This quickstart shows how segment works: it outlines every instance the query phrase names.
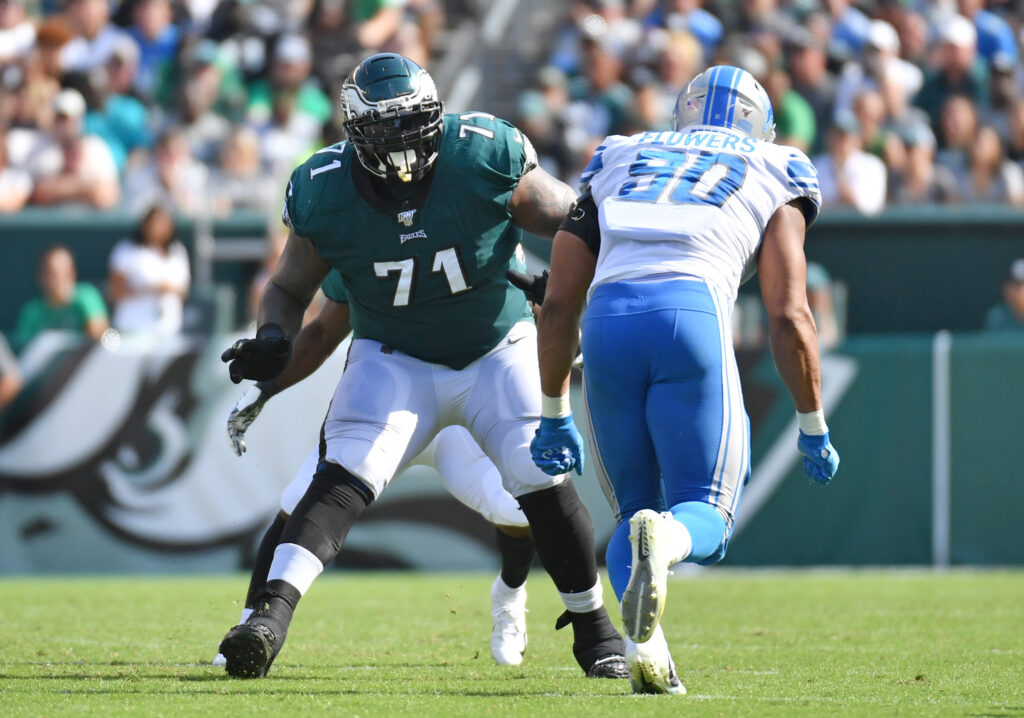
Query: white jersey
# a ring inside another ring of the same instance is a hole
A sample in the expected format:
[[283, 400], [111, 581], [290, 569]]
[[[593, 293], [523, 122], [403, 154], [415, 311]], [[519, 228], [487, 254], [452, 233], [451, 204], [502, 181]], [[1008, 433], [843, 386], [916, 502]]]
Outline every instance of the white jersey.
[[600, 284], [670, 274], [692, 275], [703, 279], [735, 300], [739, 285], [754, 274], [758, 249], [769, 220], [779, 207], [797, 198], [806, 198], [808, 225], [815, 219], [821, 202], [816, 170], [805, 154], [796, 148], [768, 143], [720, 127], [696, 126], [679, 131], [646, 132], [631, 136], [608, 136], [581, 175], [581, 188], [589, 190], [599, 211], [601, 244], [591, 291]]

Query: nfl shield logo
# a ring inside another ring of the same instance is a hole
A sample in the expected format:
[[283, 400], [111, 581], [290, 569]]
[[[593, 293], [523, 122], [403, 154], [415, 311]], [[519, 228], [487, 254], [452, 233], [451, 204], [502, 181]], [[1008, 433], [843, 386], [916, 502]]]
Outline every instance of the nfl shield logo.
[[407, 227], [411, 227], [413, 223], [414, 219], [414, 215], [417, 210], [415, 209], [401, 212], [397, 213], [397, 220], [402, 224]]

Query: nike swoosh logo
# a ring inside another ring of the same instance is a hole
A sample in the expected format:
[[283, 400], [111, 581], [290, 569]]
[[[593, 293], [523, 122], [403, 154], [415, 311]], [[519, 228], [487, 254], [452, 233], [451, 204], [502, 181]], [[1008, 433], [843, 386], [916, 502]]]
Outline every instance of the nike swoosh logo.
[[508, 339], [508, 343], [510, 344], [514, 344], [525, 338], [525, 335], [518, 335], [520, 336], [513, 337], [509, 337]]

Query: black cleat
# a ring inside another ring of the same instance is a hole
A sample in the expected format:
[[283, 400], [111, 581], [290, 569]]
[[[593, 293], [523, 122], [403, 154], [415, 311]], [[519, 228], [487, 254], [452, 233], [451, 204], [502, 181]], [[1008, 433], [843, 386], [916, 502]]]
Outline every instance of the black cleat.
[[628, 666], [623, 655], [617, 654], [610, 654], [594, 662], [586, 672], [587, 677], [594, 678], [627, 679], [630, 677]]
[[573, 654], [581, 668], [588, 677], [629, 679], [628, 667], [624, 657], [625, 649], [624, 641], [611, 622], [604, 607], [585, 613], [564, 612], [556, 622], [556, 631], [572, 623], [574, 632]]
[[265, 676], [280, 649], [274, 632], [267, 626], [257, 623], [243, 623], [230, 629], [220, 644], [219, 650], [226, 660], [225, 668], [228, 674], [236, 678], [257, 678]]

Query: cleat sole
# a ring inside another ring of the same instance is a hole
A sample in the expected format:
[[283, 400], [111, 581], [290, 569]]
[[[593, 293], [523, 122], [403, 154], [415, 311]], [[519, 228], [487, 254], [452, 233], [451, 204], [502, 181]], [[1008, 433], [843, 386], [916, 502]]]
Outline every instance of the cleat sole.
[[241, 627], [233, 628], [220, 644], [219, 649], [226, 661], [225, 669], [228, 674], [236, 678], [248, 679], [257, 678], [265, 676], [272, 660], [273, 650], [271, 643], [261, 632], [252, 630], [236, 630]]
[[654, 565], [650, 544], [657, 515], [652, 511], [645, 510], [637, 513], [630, 521], [630, 540], [633, 545], [633, 565], [629, 583], [623, 595], [621, 609], [624, 626], [629, 636], [637, 643], [643, 643], [650, 639], [659, 622], [664, 611], [666, 591], [658, 584], [667, 578], [667, 566], [660, 570]]

